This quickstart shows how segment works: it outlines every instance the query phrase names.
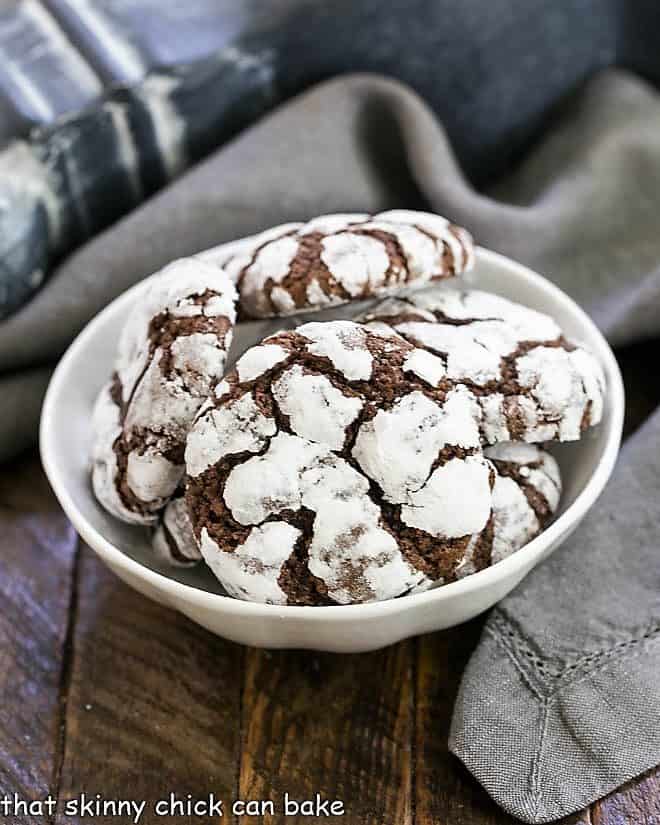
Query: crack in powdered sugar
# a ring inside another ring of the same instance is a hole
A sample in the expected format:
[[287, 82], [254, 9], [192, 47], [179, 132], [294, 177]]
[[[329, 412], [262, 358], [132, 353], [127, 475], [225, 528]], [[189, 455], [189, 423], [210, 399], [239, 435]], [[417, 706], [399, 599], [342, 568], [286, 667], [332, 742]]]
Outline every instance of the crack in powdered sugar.
[[548, 316], [489, 293], [448, 288], [437, 288], [414, 293], [404, 298], [387, 299], [360, 319], [368, 326], [384, 333], [388, 327], [410, 343], [436, 356], [439, 363], [417, 361], [409, 365], [418, 375], [439, 383], [444, 379], [465, 385], [473, 394], [482, 412], [481, 432], [484, 443], [494, 443], [511, 439], [535, 442], [550, 440], [577, 440], [587, 427], [597, 424], [602, 419], [605, 382], [603, 372], [596, 359], [585, 349], [566, 340], [556, 322]]
[[[188, 507], [204, 557], [228, 591], [241, 598], [280, 603], [324, 604], [382, 599], [420, 590], [458, 575], [467, 553], [480, 548], [476, 564], [489, 564], [493, 539], [507, 532], [493, 511], [493, 492], [498, 479], [492, 463], [482, 455], [478, 405], [469, 389], [450, 385], [434, 387], [404, 367], [415, 349], [401, 338], [378, 335], [350, 322], [307, 325], [272, 337], [240, 358], [235, 371], [227, 375], [215, 398], [200, 413], [190, 435], [186, 452]], [[246, 421], [258, 422], [258, 437], [246, 436]]]
[[284, 315], [389, 293], [408, 285], [417, 285], [458, 275], [472, 267], [474, 258], [472, 239], [467, 231], [452, 224], [442, 217], [422, 212], [396, 210], [373, 216], [362, 214], [329, 215], [316, 218], [305, 224], [285, 224], [241, 241], [224, 253], [218, 251], [213, 259], [221, 263], [239, 287], [241, 316], [256, 318]]
[[147, 291], [131, 313], [120, 336], [115, 376], [110, 387], [103, 390], [97, 402], [94, 419], [95, 439], [92, 476], [95, 493], [105, 508], [124, 521], [141, 524], [152, 524], [179, 484], [184, 471], [183, 460], [184, 444], [192, 420], [214, 384], [223, 375], [235, 317], [236, 289], [217, 266], [190, 258], [173, 262], [151, 281]]

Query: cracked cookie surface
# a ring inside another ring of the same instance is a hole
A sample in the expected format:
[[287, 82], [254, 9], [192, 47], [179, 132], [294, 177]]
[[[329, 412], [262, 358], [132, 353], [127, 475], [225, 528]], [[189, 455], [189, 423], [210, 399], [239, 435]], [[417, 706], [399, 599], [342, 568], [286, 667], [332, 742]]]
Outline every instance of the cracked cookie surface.
[[[587, 349], [566, 339], [557, 323], [549, 316], [490, 293], [442, 286], [412, 293], [404, 297], [387, 299], [359, 319], [373, 329], [389, 334], [396, 333], [413, 345], [436, 357], [442, 363], [434, 365], [439, 380], [448, 380], [468, 387], [477, 398], [482, 412], [482, 434], [485, 445], [514, 440], [533, 442], [578, 440], [587, 428], [601, 422], [606, 381], [600, 365]], [[420, 370], [424, 368], [421, 357], [417, 355]]]
[[[482, 454], [479, 408], [470, 389], [437, 378], [437, 358], [396, 336], [382, 335], [358, 324], [341, 321], [305, 324], [294, 331], [279, 333], [246, 352], [202, 407], [189, 434], [186, 449], [186, 498], [193, 529], [203, 557], [229, 593], [242, 599], [283, 604], [342, 604], [390, 598], [455, 579], [466, 564], [489, 564], [492, 553], [512, 534], [511, 525], [496, 514], [498, 475], [495, 464]], [[507, 496], [502, 493], [500, 510], [506, 509]]]
[[128, 318], [120, 337], [114, 375], [110, 383], [100, 393], [93, 416], [94, 441], [92, 461], [92, 482], [97, 499], [112, 514], [124, 521], [137, 524], [152, 524], [178, 486], [184, 471], [183, 455], [186, 435], [196, 413], [217, 380], [222, 377], [235, 319], [236, 291], [229, 278], [216, 266], [190, 258], [173, 262], [154, 278]]
[[324, 215], [303, 224], [287, 224], [273, 228], [233, 245], [225, 255], [220, 251], [212, 258], [222, 265], [238, 286], [242, 317], [261, 318], [325, 308], [457, 275], [472, 267], [474, 256], [472, 238], [466, 230], [435, 214], [405, 210], [394, 210], [371, 216], [360, 213]]
[[473, 541], [467, 550], [463, 559], [454, 572], [455, 578], [462, 578], [504, 559], [521, 548], [538, 535], [547, 527], [558, 509], [562, 490], [562, 485], [559, 467], [553, 456], [536, 445], [519, 442], [506, 442], [485, 449], [484, 454], [494, 465], [496, 473], [492, 494], [492, 511], [488, 534], [481, 542]]

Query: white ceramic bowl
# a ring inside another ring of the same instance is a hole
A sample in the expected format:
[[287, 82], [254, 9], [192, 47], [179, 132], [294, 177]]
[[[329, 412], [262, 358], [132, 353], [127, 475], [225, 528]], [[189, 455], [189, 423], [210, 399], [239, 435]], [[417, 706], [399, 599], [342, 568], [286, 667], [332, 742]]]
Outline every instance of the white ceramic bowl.
[[[589, 317], [565, 294], [537, 273], [492, 252], [479, 248], [471, 285], [499, 294], [554, 316], [568, 336], [584, 343], [600, 359], [608, 381], [604, 420], [579, 442], [552, 447], [562, 469], [564, 488], [559, 514], [547, 530], [515, 554], [493, 566], [464, 579], [424, 593], [372, 604], [323, 607], [274, 606], [241, 601], [223, 595], [218, 583], [204, 566], [182, 571], [161, 568], [151, 555], [146, 531], [117, 522], [98, 505], [92, 493], [89, 476], [90, 421], [93, 403], [102, 384], [109, 377], [120, 327], [144, 287], [144, 281], [118, 298], [87, 325], [60, 361], [47, 392], [41, 419], [41, 454], [46, 473], [63, 508], [82, 538], [121, 579], [148, 597], [176, 609], [220, 636], [254, 646], [278, 648], [305, 648], [353, 653], [375, 649], [414, 635], [453, 626], [485, 611], [505, 596], [536, 565], [569, 536], [600, 494], [612, 471], [620, 444], [624, 407], [624, 393], [620, 371], [610, 348]], [[235, 340], [233, 358], [264, 335], [283, 325], [281, 321], [240, 324]], [[571, 576], [569, 558], [562, 575]], [[332, 314], [347, 317], [348, 311], [344, 308]]]

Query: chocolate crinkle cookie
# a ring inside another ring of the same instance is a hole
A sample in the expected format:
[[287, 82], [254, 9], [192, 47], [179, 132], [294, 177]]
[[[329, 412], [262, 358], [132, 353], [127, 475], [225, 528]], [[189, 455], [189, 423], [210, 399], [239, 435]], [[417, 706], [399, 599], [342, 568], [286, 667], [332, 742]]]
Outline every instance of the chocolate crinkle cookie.
[[454, 572], [457, 578], [462, 578], [502, 560], [522, 547], [542, 532], [552, 519], [558, 508], [562, 487], [559, 467], [554, 457], [537, 446], [520, 442], [506, 442], [485, 449], [484, 454], [494, 465], [496, 473], [492, 494], [492, 506], [491, 519], [486, 530], [471, 542], [463, 558]]
[[180, 567], [190, 567], [201, 561], [202, 557], [196, 541], [188, 514], [183, 489], [174, 494], [165, 507], [159, 517], [152, 534], [152, 546], [155, 556], [167, 566]]
[[[441, 286], [395, 298], [388, 298], [360, 319], [375, 331], [398, 335], [437, 360], [428, 378], [463, 384], [474, 395], [482, 413], [481, 429], [484, 444], [493, 444], [511, 440], [533, 442], [578, 440], [585, 429], [600, 422], [602, 417], [605, 382], [601, 366], [588, 350], [566, 339], [557, 323], [548, 316], [490, 293]], [[419, 369], [425, 368], [420, 354]]]
[[474, 256], [472, 238], [466, 230], [435, 214], [403, 210], [394, 210], [370, 216], [366, 214], [337, 214], [321, 216], [308, 222], [283, 225], [226, 247], [206, 253], [207, 258], [220, 263], [237, 285], [242, 316], [254, 318], [286, 315], [306, 310], [314, 310], [379, 295], [457, 275], [472, 267]]
[[471, 390], [447, 380], [443, 360], [395, 335], [385, 335], [349, 321], [304, 324], [294, 331], [279, 333], [246, 352], [201, 408], [188, 437], [186, 449], [186, 499], [194, 533], [203, 557], [229, 593], [241, 599], [282, 604], [343, 604], [391, 598], [453, 580], [471, 569], [481, 569], [539, 531], [557, 506], [559, 483], [555, 464], [536, 448], [506, 448], [491, 460], [483, 454], [479, 407]]
[[95, 494], [102, 505], [117, 518], [134, 524], [152, 524], [178, 486], [184, 471], [184, 445], [189, 428], [200, 406], [224, 371], [235, 318], [236, 289], [223, 270], [209, 263], [189, 258], [175, 261], [152, 279], [146, 293], [140, 298], [121, 333], [114, 375], [97, 400], [93, 420], [94, 435], [92, 477]]

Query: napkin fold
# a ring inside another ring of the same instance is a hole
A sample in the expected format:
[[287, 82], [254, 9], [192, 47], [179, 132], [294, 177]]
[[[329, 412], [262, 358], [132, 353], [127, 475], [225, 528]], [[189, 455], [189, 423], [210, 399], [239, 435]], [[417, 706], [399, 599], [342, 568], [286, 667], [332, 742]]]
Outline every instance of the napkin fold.
[[[333, 211], [376, 211], [392, 207], [431, 208], [471, 228], [478, 242], [539, 269], [579, 301], [616, 345], [660, 334], [660, 108], [658, 93], [634, 76], [613, 69], [592, 77], [563, 107], [525, 159], [488, 192], [477, 192], [461, 173], [442, 125], [419, 97], [401, 84], [373, 75], [348, 75], [324, 84], [287, 103], [68, 258], [29, 303], [0, 325], [0, 370], [12, 371], [0, 378], [0, 456], [8, 456], [35, 437], [35, 429], [16, 430], [16, 409], [22, 409], [26, 423], [36, 416], [46, 369], [87, 321], [112, 298], [171, 259], [277, 223]], [[659, 619], [657, 569], [653, 559], [660, 481], [654, 462], [659, 444], [656, 416], [626, 450], [611, 491], [572, 540], [497, 609], [468, 668], [457, 707], [451, 746], [504, 809], [528, 821], [540, 822], [569, 813], [660, 760], [657, 637], [650, 632]]]
[[660, 516], [660, 410], [626, 444], [607, 489], [575, 534], [492, 611], [482, 638], [465, 671], [455, 707], [449, 746], [504, 809], [528, 823], [549, 822], [582, 808], [660, 761], [660, 564], [658, 560], [658, 528]]

